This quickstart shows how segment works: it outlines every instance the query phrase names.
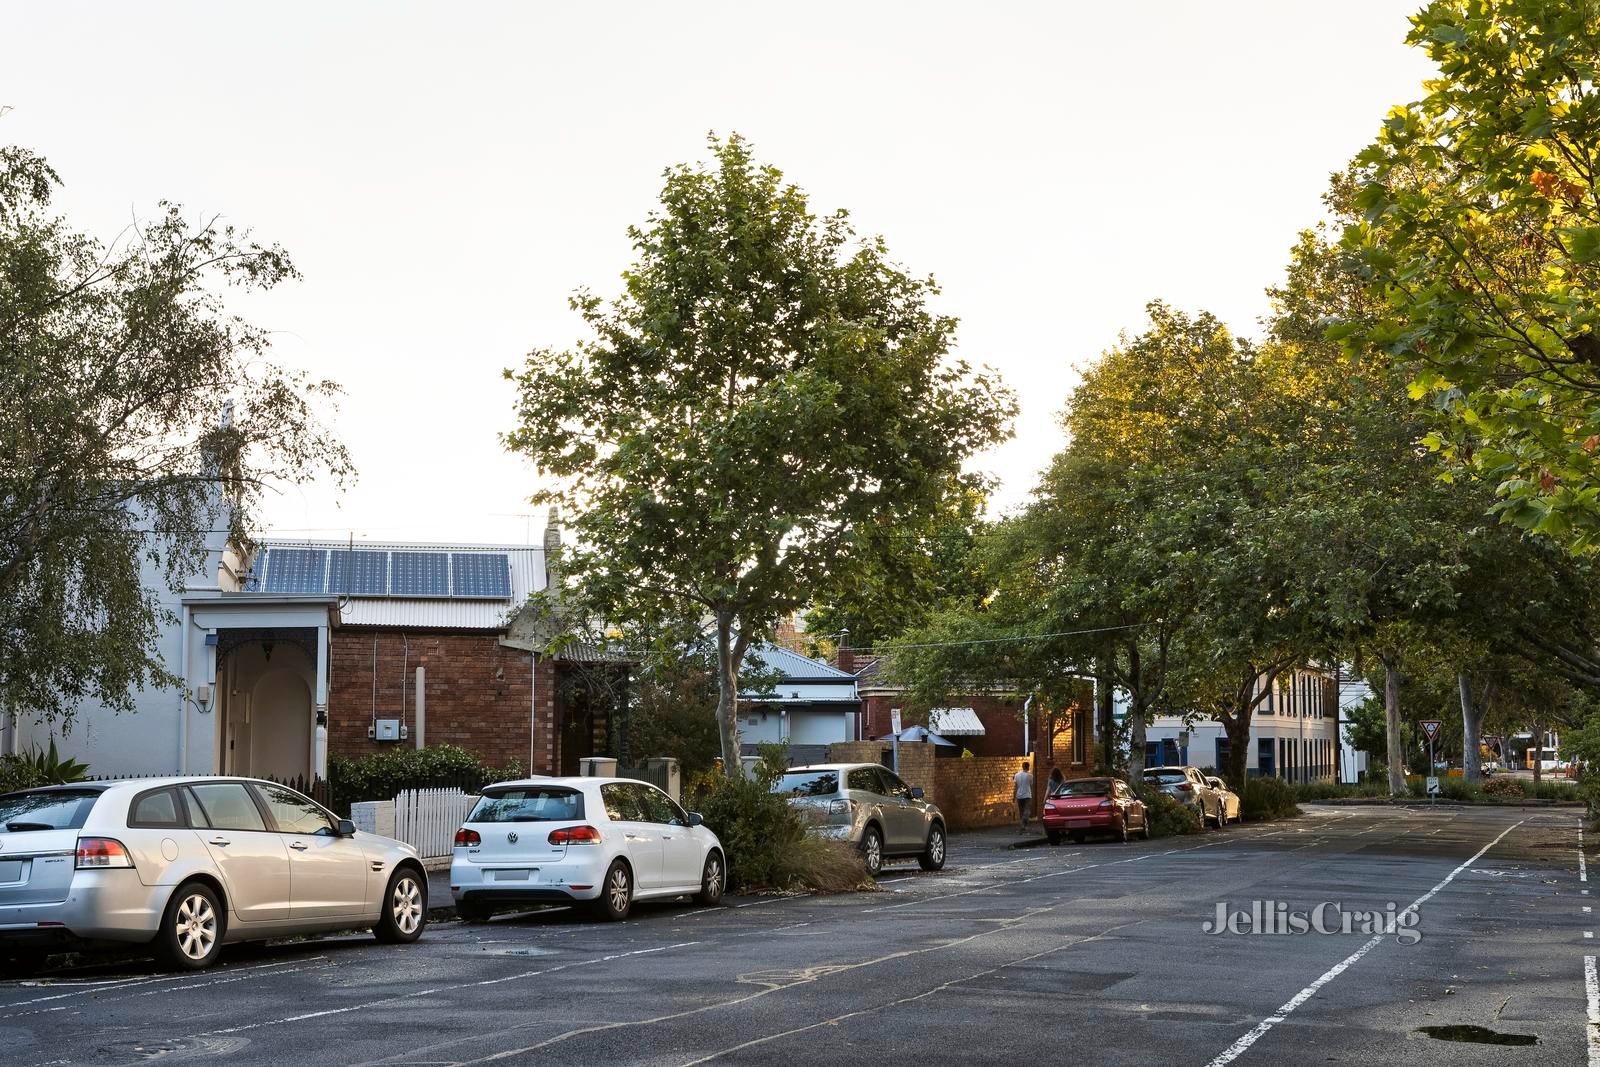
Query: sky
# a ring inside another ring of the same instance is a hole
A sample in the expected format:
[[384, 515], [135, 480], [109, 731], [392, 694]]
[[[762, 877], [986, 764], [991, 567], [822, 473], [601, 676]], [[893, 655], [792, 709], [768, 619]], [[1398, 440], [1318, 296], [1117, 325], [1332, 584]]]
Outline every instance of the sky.
[[999, 479], [993, 511], [1020, 507], [1063, 438], [1057, 417], [1082, 368], [1143, 323], [1148, 300], [1214, 312], [1241, 334], [1254, 333], [1296, 233], [1318, 221], [1327, 177], [1370, 141], [1388, 107], [1417, 98], [1432, 65], [1403, 41], [1417, 1], [1025, 3], [471, 3], [0, 3], [0, 139], [45, 154], [65, 181], [56, 203], [79, 229], [109, 239], [163, 198], [246, 227], [287, 249], [304, 279], [232, 305], [274, 333], [274, 359], [340, 383], [346, 393], [330, 420], [353, 455], [359, 478], [341, 492], [329, 482], [285, 487], [265, 502], [260, 526], [281, 536], [517, 543], [538, 538], [545, 519], [526, 500], [538, 485], [532, 466], [500, 448], [514, 399], [500, 373], [535, 347], [569, 347], [582, 333], [566, 297], [580, 285], [610, 296], [631, 258], [625, 230], [650, 212], [668, 164], [705, 160], [707, 132], [740, 132], [824, 211], [846, 207], [860, 232], [881, 234], [904, 267], [940, 280], [939, 309], [960, 318], [959, 356], [997, 369], [1021, 400], [1014, 438], [974, 462]]

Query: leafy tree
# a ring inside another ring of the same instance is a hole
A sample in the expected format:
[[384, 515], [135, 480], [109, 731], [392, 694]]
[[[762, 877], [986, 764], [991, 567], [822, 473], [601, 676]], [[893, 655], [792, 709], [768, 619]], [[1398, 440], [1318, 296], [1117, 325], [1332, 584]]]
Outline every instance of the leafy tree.
[[1379, 312], [1373, 321], [1340, 323], [1335, 334], [1365, 349], [1387, 353], [1413, 378], [1413, 394], [1429, 400], [1438, 418], [1428, 444], [1496, 487], [1501, 513], [1518, 525], [1586, 550], [1600, 539], [1600, 336], [1595, 332], [1600, 310], [1600, 193], [1594, 148], [1600, 141], [1600, 98], [1594, 90], [1600, 54], [1600, 7], [1568, 0], [1436, 0], [1414, 17], [1408, 43], [1425, 48], [1441, 69], [1421, 101], [1391, 110], [1375, 143], [1357, 157], [1354, 216], [1343, 235]]
[[43, 159], [19, 147], [0, 148], [0, 457], [0, 697], [0, 712], [62, 722], [88, 696], [126, 711], [138, 686], [175, 683], [156, 646], [164, 609], [141, 580], [141, 565], [152, 564], [172, 585], [204, 563], [205, 532], [221, 528], [244, 542], [262, 492], [272, 483], [302, 481], [324, 470], [342, 479], [350, 473], [348, 454], [314, 415], [315, 404], [338, 391], [330, 382], [313, 382], [268, 362], [268, 333], [225, 312], [219, 286], [264, 290], [295, 276], [285, 252], [213, 220], [191, 223], [170, 203], [108, 244], [78, 232], [49, 206], [59, 178]]
[[779, 620], [826, 590], [844, 588], [872, 571], [883, 540], [872, 535], [887, 522], [916, 529], [949, 510], [950, 496], [967, 491], [963, 461], [1006, 435], [1015, 403], [994, 378], [949, 358], [956, 322], [927, 307], [937, 288], [894, 265], [882, 240], [858, 240], [842, 212], [819, 219], [804, 195], [773, 167], [756, 164], [744, 139], [712, 140], [713, 168], [674, 167], [667, 172], [659, 209], [630, 233], [636, 257], [620, 296], [609, 302], [582, 290], [571, 301], [592, 334], [572, 350], [536, 349], [519, 371], [506, 371], [518, 389], [517, 424], [504, 441], [559, 483], [535, 498], [571, 503], [579, 540], [568, 561], [603, 617], [622, 620], [706, 616], [715, 636], [721, 747], [726, 773], [738, 774], [737, 690], [740, 668], [751, 642], [770, 636]]

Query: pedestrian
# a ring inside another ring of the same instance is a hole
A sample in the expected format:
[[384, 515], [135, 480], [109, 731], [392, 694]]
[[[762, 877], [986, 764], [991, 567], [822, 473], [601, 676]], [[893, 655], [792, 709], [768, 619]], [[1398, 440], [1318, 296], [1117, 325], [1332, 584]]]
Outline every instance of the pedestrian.
[[1064, 776], [1059, 766], [1052, 766], [1048, 781], [1046, 798], [1055, 796], [1064, 784]]
[[1029, 771], [1029, 764], [1026, 760], [1014, 777], [1013, 781], [1014, 797], [1016, 802], [1021, 832], [1025, 833], [1028, 827], [1029, 813], [1032, 796], [1033, 779]]

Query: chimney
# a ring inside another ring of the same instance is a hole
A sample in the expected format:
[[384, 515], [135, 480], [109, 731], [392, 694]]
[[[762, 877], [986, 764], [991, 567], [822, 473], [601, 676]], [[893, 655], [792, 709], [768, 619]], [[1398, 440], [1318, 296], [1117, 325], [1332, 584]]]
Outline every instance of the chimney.
[[561, 519], [558, 505], [550, 505], [543, 541], [546, 589], [554, 592], [559, 589], [561, 582], [561, 568], [560, 559], [562, 542]]
[[839, 643], [837, 647], [835, 664], [839, 669], [851, 674], [856, 673], [856, 658], [854, 650], [849, 646], [849, 630], [841, 630], [839, 637]]

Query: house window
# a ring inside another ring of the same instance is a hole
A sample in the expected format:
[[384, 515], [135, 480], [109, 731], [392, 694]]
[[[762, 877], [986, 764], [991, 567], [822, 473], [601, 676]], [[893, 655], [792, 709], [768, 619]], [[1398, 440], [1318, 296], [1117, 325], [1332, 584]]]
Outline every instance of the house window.
[[1272, 777], [1275, 771], [1274, 752], [1274, 743], [1272, 737], [1258, 739], [1257, 766], [1258, 774], [1263, 777]]
[[1088, 746], [1091, 723], [1089, 709], [1075, 706], [1072, 721], [1072, 738], [1071, 747], [1073, 764], [1081, 766], [1087, 764], [1088, 754]]
[[1227, 766], [1230, 753], [1230, 741], [1225, 735], [1215, 738], [1215, 761], [1214, 766], [1218, 774], [1222, 773]]

